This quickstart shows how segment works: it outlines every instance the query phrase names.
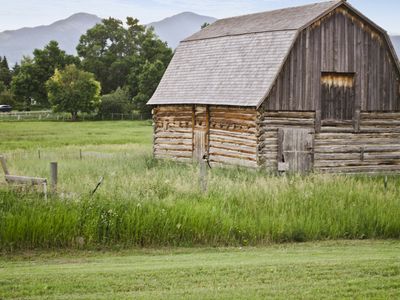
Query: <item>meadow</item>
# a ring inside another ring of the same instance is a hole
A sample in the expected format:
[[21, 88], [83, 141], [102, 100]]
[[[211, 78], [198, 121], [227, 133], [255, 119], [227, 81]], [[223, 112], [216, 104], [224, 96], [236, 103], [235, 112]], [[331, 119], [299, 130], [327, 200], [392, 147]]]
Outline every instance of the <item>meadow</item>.
[[[398, 239], [400, 235], [400, 180], [398, 176], [389, 177], [386, 185], [383, 177], [323, 175], [280, 177], [265, 172], [238, 168], [213, 168], [209, 173], [207, 193], [203, 193], [199, 187], [197, 166], [154, 160], [151, 155], [152, 139], [152, 127], [149, 121], [125, 122], [5, 122], [0, 124], [0, 152], [6, 156], [11, 172], [18, 175], [49, 177], [49, 161], [57, 161], [59, 165], [59, 181], [57, 193], [45, 201], [40, 189], [7, 186], [1, 176], [0, 183], [0, 249], [7, 252], [34, 249], [89, 249], [108, 248], [119, 249], [132, 247], [257, 246], [274, 243], [345, 239]], [[89, 195], [101, 177], [105, 180], [94, 196]]]

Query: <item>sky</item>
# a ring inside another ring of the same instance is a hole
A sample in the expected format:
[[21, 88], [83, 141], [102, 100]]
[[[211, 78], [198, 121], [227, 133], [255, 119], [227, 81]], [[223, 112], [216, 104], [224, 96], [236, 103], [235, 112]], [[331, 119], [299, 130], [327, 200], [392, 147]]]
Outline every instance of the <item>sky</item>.
[[[50, 24], [58, 20], [66, 18], [75, 13], [82, 12], [95, 14], [103, 18], [111, 16], [122, 19], [129, 15], [137, 18], [144, 24], [160, 20], [178, 13], [189, 11], [199, 14], [221, 18], [275, 9], [285, 7], [301, 5], [323, 1], [313, 0], [0, 0], [0, 31]], [[400, 0], [349, 0], [348, 2], [390, 33], [400, 35]]]

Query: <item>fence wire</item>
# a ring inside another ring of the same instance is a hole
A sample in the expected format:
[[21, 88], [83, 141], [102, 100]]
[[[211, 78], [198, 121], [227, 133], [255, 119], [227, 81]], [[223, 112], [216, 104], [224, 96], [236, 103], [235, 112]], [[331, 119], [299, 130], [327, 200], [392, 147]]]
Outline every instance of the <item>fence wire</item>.
[[[72, 119], [70, 114], [64, 113], [56, 113], [49, 111], [35, 111], [31, 112], [18, 112], [0, 113], [0, 121], [71, 121]], [[142, 114], [138, 113], [125, 114], [117, 113], [111, 113], [109, 114], [81, 114], [78, 116], [78, 120], [85, 121], [85, 120], [92, 121], [107, 121], [111, 120], [115, 121], [144, 120], [148, 119], [148, 117]]]

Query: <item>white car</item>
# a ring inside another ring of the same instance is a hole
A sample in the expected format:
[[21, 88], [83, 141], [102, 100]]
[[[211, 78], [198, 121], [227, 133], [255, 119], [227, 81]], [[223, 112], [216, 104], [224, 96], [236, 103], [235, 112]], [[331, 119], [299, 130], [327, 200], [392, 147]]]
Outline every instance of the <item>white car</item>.
[[11, 112], [12, 110], [12, 106], [8, 105], [0, 105], [0, 112]]

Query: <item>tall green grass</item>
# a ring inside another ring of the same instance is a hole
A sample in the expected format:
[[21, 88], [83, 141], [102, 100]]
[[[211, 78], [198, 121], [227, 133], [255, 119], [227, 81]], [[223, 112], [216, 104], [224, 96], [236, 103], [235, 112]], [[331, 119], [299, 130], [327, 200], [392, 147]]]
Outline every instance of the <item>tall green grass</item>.
[[[352, 176], [312, 175], [305, 177], [275, 177], [264, 172], [237, 168], [216, 168], [209, 171], [208, 192], [203, 194], [199, 189], [197, 166], [157, 161], [151, 158], [151, 124], [147, 122], [90, 122], [84, 123], [25, 122], [21, 123], [2, 123], [0, 151], [6, 156], [11, 174], [20, 175], [49, 177], [49, 161], [57, 161], [59, 169], [58, 193], [45, 201], [39, 190], [11, 188], [5, 184], [3, 176], [0, 176], [0, 250], [43, 248], [75, 248], [147, 246], [184, 246], [205, 245], [209, 246], [258, 245], [265, 243], [333, 239], [400, 238], [400, 176], [390, 177], [386, 189], [382, 177]], [[105, 180], [93, 198], [89, 196], [101, 176]], [[37, 151], [38, 147], [42, 150], [40, 160]], [[81, 149], [84, 155], [81, 161], [79, 156]]]
[[93, 197], [86, 193], [67, 198], [54, 197], [45, 201], [42, 196], [35, 193], [0, 190], [0, 248], [4, 250], [42, 248], [76, 248], [146, 246], [194, 246], [199, 245], [220, 246], [257, 245], [275, 242], [303, 241], [335, 239], [400, 238], [400, 183], [397, 177], [390, 178], [388, 188], [385, 189], [382, 178], [313, 175], [306, 177], [275, 177], [259, 172], [240, 169], [214, 169], [210, 176], [208, 193], [201, 193], [198, 188], [196, 167], [169, 163], [159, 163], [145, 156], [135, 162], [136, 170], [141, 166], [142, 181], [138, 180], [132, 189], [119, 185]]

